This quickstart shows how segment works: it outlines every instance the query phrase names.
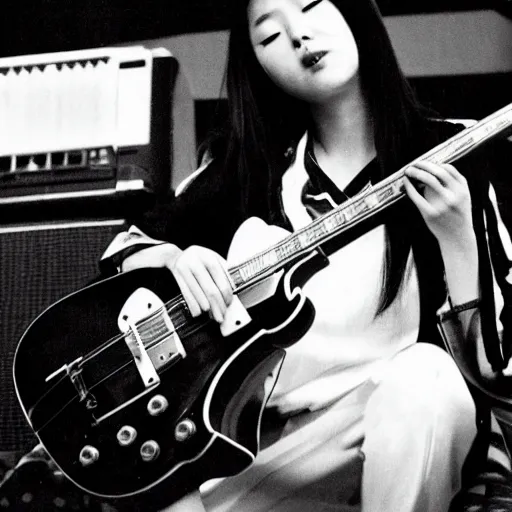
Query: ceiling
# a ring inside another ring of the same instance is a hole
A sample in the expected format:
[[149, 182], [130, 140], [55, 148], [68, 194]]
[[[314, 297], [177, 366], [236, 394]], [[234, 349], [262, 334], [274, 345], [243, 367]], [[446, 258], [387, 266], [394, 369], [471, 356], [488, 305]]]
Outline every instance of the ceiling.
[[[48, 52], [95, 47], [124, 42], [155, 38], [184, 33], [227, 29], [229, 25], [229, 5], [231, 0], [46, 0], [3, 0], [0, 9], [0, 56]], [[384, 15], [406, 14], [430, 12], [466, 10], [489, 8], [500, 8], [510, 14], [511, 0], [419, 0], [376, 0]]]

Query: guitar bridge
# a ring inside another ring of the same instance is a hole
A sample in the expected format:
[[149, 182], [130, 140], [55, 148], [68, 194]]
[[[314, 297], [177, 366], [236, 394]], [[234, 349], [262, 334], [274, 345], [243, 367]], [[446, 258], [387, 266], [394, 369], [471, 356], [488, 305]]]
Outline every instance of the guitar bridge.
[[125, 335], [125, 341], [131, 353], [142, 380], [146, 388], [155, 386], [161, 381], [157, 370], [186, 357], [186, 352], [173, 324], [161, 299], [151, 291], [145, 288], [139, 288], [130, 296], [124, 305], [118, 317], [118, 326]]

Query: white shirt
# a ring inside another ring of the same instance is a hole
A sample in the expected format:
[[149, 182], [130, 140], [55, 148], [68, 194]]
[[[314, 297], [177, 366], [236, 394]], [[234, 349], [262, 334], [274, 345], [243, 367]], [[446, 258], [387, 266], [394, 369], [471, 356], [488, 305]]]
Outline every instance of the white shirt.
[[[396, 299], [384, 313], [376, 317], [383, 281], [385, 246], [385, 227], [380, 225], [336, 252], [329, 257], [330, 264], [312, 277], [302, 289], [315, 306], [316, 314], [313, 324], [305, 336], [286, 350], [287, 354], [280, 375], [269, 404], [290, 412], [307, 408], [314, 410], [328, 405], [376, 373], [380, 365], [399, 351], [416, 342], [419, 330], [420, 312], [418, 282], [412, 253], [407, 264], [405, 281]], [[304, 166], [305, 136], [298, 145], [295, 161], [283, 176], [282, 189], [282, 199], [284, 210], [295, 231], [311, 222], [311, 218], [301, 200], [302, 191], [309, 178]]]

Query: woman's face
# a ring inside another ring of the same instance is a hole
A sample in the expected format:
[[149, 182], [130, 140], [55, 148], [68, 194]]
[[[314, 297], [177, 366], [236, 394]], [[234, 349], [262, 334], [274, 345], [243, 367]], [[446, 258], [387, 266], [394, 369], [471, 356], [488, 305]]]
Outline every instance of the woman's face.
[[248, 7], [249, 34], [257, 59], [264, 70], [275, 84], [289, 94], [299, 99], [312, 103], [323, 102], [345, 91], [349, 85], [355, 83], [358, 76], [359, 64], [359, 57], [356, 43], [350, 29], [341, 13], [330, 0], [250, 0]]

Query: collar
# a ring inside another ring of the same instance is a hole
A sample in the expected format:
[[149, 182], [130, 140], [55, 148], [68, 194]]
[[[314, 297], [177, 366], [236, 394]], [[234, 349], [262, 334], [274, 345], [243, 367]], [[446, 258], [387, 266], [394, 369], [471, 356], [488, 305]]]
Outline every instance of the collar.
[[379, 179], [379, 168], [378, 161], [376, 157], [369, 162], [349, 183], [343, 190], [340, 190], [318, 164], [314, 152], [313, 138], [308, 132], [304, 158], [304, 166], [309, 176], [308, 192], [314, 193], [327, 192], [338, 205], [359, 192], [369, 184], [375, 184]]

